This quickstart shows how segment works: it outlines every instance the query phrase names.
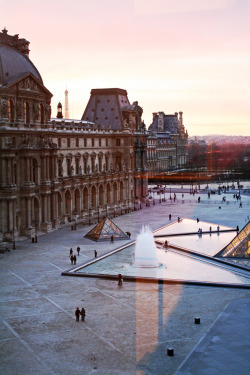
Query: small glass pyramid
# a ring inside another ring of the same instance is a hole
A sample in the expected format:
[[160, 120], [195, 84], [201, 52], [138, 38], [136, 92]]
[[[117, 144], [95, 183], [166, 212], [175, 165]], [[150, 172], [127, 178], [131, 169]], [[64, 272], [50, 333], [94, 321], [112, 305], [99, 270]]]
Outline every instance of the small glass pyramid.
[[115, 240], [129, 240], [129, 238], [127, 234], [126, 234], [115, 224], [107, 217], [106, 217], [85, 235], [84, 237], [94, 241], [110, 241], [112, 234], [114, 239]]

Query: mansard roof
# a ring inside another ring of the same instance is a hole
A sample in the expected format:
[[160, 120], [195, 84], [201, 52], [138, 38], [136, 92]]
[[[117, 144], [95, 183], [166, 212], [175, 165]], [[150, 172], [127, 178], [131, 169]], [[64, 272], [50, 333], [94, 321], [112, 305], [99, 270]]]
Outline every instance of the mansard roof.
[[127, 96], [127, 91], [119, 88], [105, 88], [103, 89], [92, 89], [90, 98], [82, 117], [82, 120], [96, 123], [103, 124], [106, 129], [111, 128], [115, 130], [123, 130], [123, 117], [122, 115], [123, 107], [130, 105], [129, 100]]

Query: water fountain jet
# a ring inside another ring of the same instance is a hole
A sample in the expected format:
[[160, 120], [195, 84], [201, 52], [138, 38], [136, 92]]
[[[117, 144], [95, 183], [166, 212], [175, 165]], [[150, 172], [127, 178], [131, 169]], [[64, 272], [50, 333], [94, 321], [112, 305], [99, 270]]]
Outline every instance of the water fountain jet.
[[148, 268], [154, 268], [159, 266], [157, 255], [156, 247], [154, 239], [153, 234], [149, 226], [143, 226], [141, 230], [141, 231], [137, 237], [135, 248], [135, 253], [134, 255], [135, 259], [133, 265], [133, 266], [137, 267]]

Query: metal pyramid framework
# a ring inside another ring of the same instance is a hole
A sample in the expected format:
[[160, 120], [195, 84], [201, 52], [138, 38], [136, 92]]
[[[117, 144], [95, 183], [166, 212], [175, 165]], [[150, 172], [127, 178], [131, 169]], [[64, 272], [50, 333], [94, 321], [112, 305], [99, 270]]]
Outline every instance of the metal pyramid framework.
[[217, 256], [225, 258], [240, 258], [244, 259], [246, 258], [250, 258], [250, 222], [248, 222], [248, 223], [226, 247], [220, 252]]
[[106, 217], [84, 236], [84, 237], [97, 242], [98, 241], [110, 241], [112, 234], [114, 239], [115, 240], [127, 240], [130, 238], [108, 218]]

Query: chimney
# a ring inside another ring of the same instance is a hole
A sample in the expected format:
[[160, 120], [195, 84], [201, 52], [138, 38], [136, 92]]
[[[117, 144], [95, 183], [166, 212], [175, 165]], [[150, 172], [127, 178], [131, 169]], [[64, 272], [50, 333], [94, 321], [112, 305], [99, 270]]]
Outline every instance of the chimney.
[[179, 119], [181, 127], [183, 124], [183, 116], [182, 118], [183, 112], [179, 112]]
[[153, 121], [154, 121], [157, 115], [157, 112], [154, 112], [153, 115]]
[[57, 117], [58, 119], [62, 119], [63, 118], [62, 111], [62, 104], [59, 102], [57, 106]]

